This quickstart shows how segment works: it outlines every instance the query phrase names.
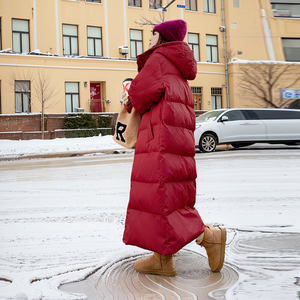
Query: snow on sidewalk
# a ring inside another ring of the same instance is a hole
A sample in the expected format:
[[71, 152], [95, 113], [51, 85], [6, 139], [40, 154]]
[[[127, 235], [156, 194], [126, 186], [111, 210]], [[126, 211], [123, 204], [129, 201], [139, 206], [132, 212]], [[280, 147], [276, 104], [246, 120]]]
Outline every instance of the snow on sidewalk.
[[57, 153], [67, 153], [88, 152], [86, 153], [94, 152], [98, 152], [106, 150], [118, 149], [123, 148], [114, 142], [111, 135], [105, 136], [97, 136], [85, 138], [70, 138], [68, 139], [64, 138], [60, 139], [44, 140], [39, 139], [27, 140], [0, 140], [0, 159], [4, 159], [25, 157], [39, 155], [49, 155]]

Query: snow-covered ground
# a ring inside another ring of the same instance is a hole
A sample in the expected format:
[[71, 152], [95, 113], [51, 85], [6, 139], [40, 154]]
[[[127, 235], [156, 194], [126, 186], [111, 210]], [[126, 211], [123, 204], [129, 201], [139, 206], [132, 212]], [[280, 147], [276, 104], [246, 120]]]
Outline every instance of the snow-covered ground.
[[0, 159], [21, 158], [30, 156], [45, 155], [52, 155], [57, 153], [64, 154], [62, 153], [83, 152], [94, 152], [108, 150], [118, 148], [122, 148], [112, 140], [112, 136], [108, 135], [109, 136], [98, 136], [87, 138], [81, 138], [65, 139], [41, 140], [37, 139], [33, 140], [0, 140]]
[[[82, 295], [70, 295], [58, 289], [60, 284], [84, 278], [101, 266], [144, 251], [135, 247], [125, 246], [122, 242], [125, 215], [130, 184], [130, 175], [133, 156], [132, 152], [121, 154], [104, 154], [99, 151], [121, 148], [112, 141], [111, 136], [80, 139], [71, 139], [16, 141], [0, 140], [0, 158], [9, 158], [33, 155], [73, 152], [100, 152], [77, 157], [70, 157], [0, 161], [0, 246], [0, 299], [14, 299], [16, 294], [23, 293], [30, 299], [81, 299]], [[225, 226], [228, 230], [228, 238], [226, 251], [226, 263], [239, 273], [239, 281], [227, 294], [227, 299], [241, 300], [266, 299], [298, 299], [300, 288], [296, 283], [300, 273], [300, 220], [299, 216], [300, 180], [300, 152], [298, 147], [290, 149], [285, 147], [261, 150], [222, 151], [209, 154], [197, 154], [197, 207], [205, 223]], [[191, 242], [186, 248], [205, 255], [204, 249]]]

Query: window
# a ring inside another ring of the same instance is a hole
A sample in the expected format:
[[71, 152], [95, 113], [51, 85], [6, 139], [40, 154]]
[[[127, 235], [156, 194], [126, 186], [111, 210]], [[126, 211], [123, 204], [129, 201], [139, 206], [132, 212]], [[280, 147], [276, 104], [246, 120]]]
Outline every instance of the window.
[[245, 118], [243, 114], [240, 110], [231, 110], [233, 111], [228, 111], [223, 115], [228, 117], [228, 121], [232, 121], [245, 120]]
[[300, 99], [298, 100], [296, 100], [290, 104], [289, 104], [287, 108], [292, 109], [299, 109], [299, 114], [300, 112]]
[[252, 110], [242, 110], [242, 112], [244, 115], [247, 121], [248, 120], [258, 120], [259, 118], [257, 114]]
[[65, 85], [66, 104], [66, 112], [74, 112], [77, 110], [75, 109], [80, 107], [79, 102], [79, 83], [77, 82], [66, 82]]
[[185, 9], [188, 10], [197, 11], [197, 0], [185, 0]]
[[86, 2], [92, 2], [97, 3], [101, 3], [101, 0], [86, 0]]
[[215, 13], [215, 0], [204, 0], [204, 12], [207, 13]]
[[142, 7], [142, 5], [141, 0], [128, 0], [128, 6], [141, 7]]
[[288, 61], [300, 62], [300, 38], [283, 38], [282, 40], [283, 48], [285, 56], [285, 60]]
[[152, 9], [157, 9], [162, 7], [162, 0], [149, 0], [149, 8]]
[[65, 25], [64, 23], [63, 28], [63, 54], [66, 55], [73, 55], [77, 56], [78, 54], [78, 30], [77, 25]]
[[190, 47], [194, 54], [196, 61], [200, 61], [199, 43], [199, 34], [192, 33], [188, 33], [188, 43]]
[[265, 120], [287, 119], [299, 119], [300, 117], [300, 112], [296, 111], [296, 112], [288, 110], [288, 109], [283, 111], [275, 109], [269, 110], [253, 110], [253, 111], [258, 117], [258, 119]]
[[15, 83], [15, 112], [18, 113], [30, 113], [31, 111], [31, 103], [30, 98], [31, 100], [30, 87], [30, 81], [22, 81], [16, 80]]
[[191, 90], [193, 94], [202, 94], [202, 88], [200, 87], [191, 87]]
[[30, 52], [29, 33], [29, 21], [27, 20], [13, 19], [12, 22], [12, 31], [13, 47], [13, 51], [19, 53]]
[[218, 62], [218, 51], [217, 40], [217, 36], [215, 35], [206, 35], [206, 42], [207, 58], [207, 62]]
[[222, 107], [222, 88], [211, 88], [211, 101], [212, 109], [221, 109]]
[[[298, 3], [288, 3], [290, 4], [284, 3], [278, 3], [279, 1], [271, 1], [272, 4], [273, 14], [274, 17], [285, 17], [300, 18], [300, 4], [298, 0]], [[295, 2], [293, 1], [288, 1], [291, 2]], [[282, 2], [284, 2], [284, 1], [280, 1]], [[278, 2], [277, 3], [273, 3], [276, 2]]]
[[102, 34], [101, 27], [97, 27], [89, 26], [87, 28], [87, 32], [88, 52], [88, 56], [102, 56]]
[[142, 31], [140, 30], [132, 30], [131, 28], [130, 33], [130, 40], [131, 54], [131, 58], [137, 58], [135, 57], [143, 52], [143, 48], [142, 41], [143, 43], [142, 36]]

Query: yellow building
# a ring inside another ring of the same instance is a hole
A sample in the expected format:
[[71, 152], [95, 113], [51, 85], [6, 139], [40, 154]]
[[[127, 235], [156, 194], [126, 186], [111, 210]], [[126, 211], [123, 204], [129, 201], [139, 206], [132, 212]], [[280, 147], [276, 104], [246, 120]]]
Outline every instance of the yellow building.
[[[188, 25], [188, 32], [185, 40], [193, 50], [198, 64], [197, 78], [190, 83], [194, 96], [195, 110], [209, 110], [217, 108], [255, 106], [240, 89], [241, 84], [240, 67], [248, 64], [245, 60], [283, 61], [300, 62], [300, 2], [296, 0], [135, 0], [0, 0], [0, 113], [5, 114], [41, 112], [43, 105], [46, 113], [60, 113], [76, 111], [99, 111], [114, 112], [120, 110], [120, 94], [123, 79], [136, 76], [136, 55], [148, 49], [152, 26], [148, 24], [173, 19], [184, 19]], [[281, 88], [299, 88], [300, 83], [296, 81], [297, 72], [285, 71], [285, 84]], [[279, 86], [275, 92], [275, 97], [280, 97]], [[293, 67], [299, 68], [300, 64], [292, 63]], [[282, 63], [281, 67], [287, 66]]]

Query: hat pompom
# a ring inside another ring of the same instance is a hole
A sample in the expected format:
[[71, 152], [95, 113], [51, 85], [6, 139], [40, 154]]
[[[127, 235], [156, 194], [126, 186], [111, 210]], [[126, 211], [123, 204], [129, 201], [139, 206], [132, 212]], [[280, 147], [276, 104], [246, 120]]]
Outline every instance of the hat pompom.
[[169, 41], [183, 41], [187, 31], [187, 25], [185, 21], [180, 19], [179, 20], [175, 20], [167, 21], [157, 25], [153, 28], [153, 32], [158, 32], [162, 35]]

